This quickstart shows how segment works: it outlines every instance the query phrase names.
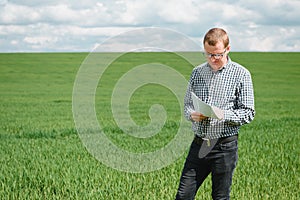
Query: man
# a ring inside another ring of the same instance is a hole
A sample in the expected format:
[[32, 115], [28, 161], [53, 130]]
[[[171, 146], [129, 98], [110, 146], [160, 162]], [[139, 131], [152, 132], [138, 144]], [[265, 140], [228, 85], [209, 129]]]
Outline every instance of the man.
[[[254, 106], [254, 97], [251, 76], [248, 70], [239, 64], [234, 62], [229, 58], [228, 54], [230, 50], [229, 38], [226, 32], [220, 28], [213, 28], [208, 31], [205, 36], [203, 41], [204, 49], [204, 55], [206, 56], [207, 62], [193, 69], [188, 85], [184, 101], [184, 109], [186, 118], [192, 122], [192, 128], [195, 134], [195, 137], [192, 143], [183, 168], [176, 199], [192, 200], [203, 182], [210, 173], [212, 178], [212, 197], [214, 200], [219, 199], [230, 199], [230, 189], [232, 182], [233, 173], [237, 163], [238, 155], [238, 133], [240, 126], [251, 122], [254, 118], [255, 113]], [[195, 111], [191, 95], [193, 91], [200, 99], [210, 105], [215, 106], [221, 109], [221, 119], [215, 119], [204, 115], [200, 112]]]

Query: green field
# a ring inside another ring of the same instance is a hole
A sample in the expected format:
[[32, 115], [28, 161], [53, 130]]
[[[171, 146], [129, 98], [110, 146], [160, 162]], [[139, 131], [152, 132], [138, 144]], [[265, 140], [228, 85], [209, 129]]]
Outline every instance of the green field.
[[[86, 150], [77, 133], [72, 114], [72, 97], [73, 85], [80, 66], [88, 53], [1, 53], [0, 58], [0, 176], [0, 199], [92, 199], [115, 200], [165, 200], [174, 199], [185, 158], [184, 154], [172, 164], [162, 169], [146, 173], [132, 173], [115, 170], [101, 163]], [[231, 195], [233, 199], [240, 199], [260, 200], [265, 199], [300, 200], [299, 146], [300, 134], [300, 53], [245, 53], [231, 52], [231, 58], [248, 68], [252, 74], [255, 92], [256, 117], [252, 123], [241, 128], [239, 140], [239, 162], [234, 176]], [[110, 95], [117, 80], [132, 67], [149, 62], [158, 62], [173, 67], [188, 79], [193, 67], [171, 53], [130, 53], [121, 57], [108, 68], [100, 81], [97, 90], [95, 107], [99, 121], [108, 137], [122, 148], [135, 152], [151, 152], [166, 145], [176, 133], [179, 125], [180, 113], [178, 102], [170, 90], [155, 84], [150, 84], [138, 89], [132, 97], [130, 104], [130, 113], [137, 124], [144, 125], [149, 122], [148, 110], [153, 103], [159, 103], [164, 106], [168, 114], [168, 118], [161, 132], [147, 140], [133, 138], [123, 133], [118, 127], [113, 119], [110, 107]], [[210, 199], [211, 182], [208, 178], [197, 194], [197, 199]]]

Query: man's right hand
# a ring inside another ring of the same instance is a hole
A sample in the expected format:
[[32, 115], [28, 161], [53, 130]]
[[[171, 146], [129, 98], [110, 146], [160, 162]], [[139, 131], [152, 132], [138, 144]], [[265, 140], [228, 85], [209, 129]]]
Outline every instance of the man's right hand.
[[191, 117], [193, 121], [198, 122], [199, 122], [208, 118], [209, 117], [207, 117], [202, 114], [198, 112], [193, 112], [192, 114], [191, 112]]

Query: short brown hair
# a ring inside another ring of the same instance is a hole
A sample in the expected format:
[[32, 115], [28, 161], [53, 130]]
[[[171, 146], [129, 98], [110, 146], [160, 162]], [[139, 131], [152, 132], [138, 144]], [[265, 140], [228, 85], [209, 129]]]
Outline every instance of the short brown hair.
[[229, 38], [225, 30], [224, 30], [220, 28], [212, 28], [206, 33], [203, 42], [203, 46], [206, 42], [211, 46], [215, 46], [217, 42], [222, 41], [224, 45], [225, 49], [229, 44]]

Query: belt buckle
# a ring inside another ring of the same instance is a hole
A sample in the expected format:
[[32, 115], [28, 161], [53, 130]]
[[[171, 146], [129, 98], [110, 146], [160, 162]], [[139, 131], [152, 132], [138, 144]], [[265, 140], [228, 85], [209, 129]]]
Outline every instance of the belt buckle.
[[209, 138], [202, 138], [203, 141], [206, 141], [207, 146], [210, 147], [211, 143]]

